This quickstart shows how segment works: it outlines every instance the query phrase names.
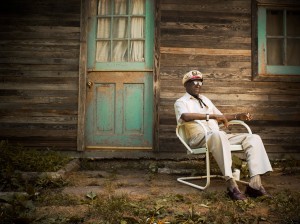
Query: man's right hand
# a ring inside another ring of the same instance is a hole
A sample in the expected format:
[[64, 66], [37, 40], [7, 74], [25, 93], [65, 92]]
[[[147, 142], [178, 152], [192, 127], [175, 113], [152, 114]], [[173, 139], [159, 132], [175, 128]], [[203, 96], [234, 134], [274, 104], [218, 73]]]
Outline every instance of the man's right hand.
[[214, 115], [214, 116], [218, 123], [223, 123], [226, 128], [229, 126], [227, 118], [223, 115]]

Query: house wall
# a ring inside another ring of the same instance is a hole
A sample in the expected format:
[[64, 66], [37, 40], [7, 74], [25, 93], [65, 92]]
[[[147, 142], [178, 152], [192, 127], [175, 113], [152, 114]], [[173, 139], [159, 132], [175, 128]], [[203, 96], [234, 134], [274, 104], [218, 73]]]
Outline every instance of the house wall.
[[54, 0], [12, 0], [1, 3], [0, 12], [0, 133], [1, 139], [7, 140], [12, 143], [20, 143], [25, 146], [34, 146], [68, 150], [76, 150], [77, 127], [78, 81], [80, 22], [80, 0], [70, 0], [66, 1]]
[[[199, 69], [204, 75], [203, 94], [209, 97], [223, 113], [249, 112], [254, 114], [254, 121], [248, 122], [254, 133], [260, 134], [270, 155], [281, 158], [299, 154], [300, 122], [299, 78], [287, 76], [283, 77], [260, 77], [255, 74], [255, 47], [255, 30], [252, 26], [255, 16], [252, 12], [251, 0], [157, 0], [156, 15], [156, 48], [160, 53], [155, 54], [155, 70], [160, 77], [154, 81], [157, 85], [155, 107], [158, 112], [155, 118], [157, 122], [158, 150], [161, 154], [179, 152], [185, 155], [185, 150], [176, 137], [175, 132], [176, 123], [173, 105], [176, 99], [185, 94], [181, 81], [183, 74], [192, 69]], [[0, 139], [4, 139], [27, 146], [52, 147], [59, 150], [77, 151], [78, 92], [80, 45], [80, 18], [81, 9], [80, 0], [9, 0], [0, 6]], [[84, 120], [81, 116], [82, 126]]]
[[204, 84], [202, 88], [203, 94], [210, 98], [217, 107], [224, 113], [249, 112], [254, 115], [254, 121], [248, 122], [253, 132], [259, 134], [262, 138], [270, 156], [282, 158], [292, 156], [300, 151], [299, 87], [299, 79], [288, 76], [282, 77], [253, 77], [254, 67], [251, 55], [256, 53], [252, 51], [256, 40], [251, 25], [252, 15], [255, 19], [256, 14], [251, 12], [252, 5], [250, 0], [231, 0], [227, 1], [219, 0], [214, 1], [208, 0], [162, 0], [161, 5], [161, 37], [160, 50], [161, 54], [160, 69], [160, 104], [159, 108], [160, 126], [159, 142], [161, 151], [172, 152], [185, 151], [175, 136], [176, 121], [173, 105], [176, 99], [182, 96], [185, 90], [181, 83], [182, 75], [192, 69], [199, 69], [204, 75]]

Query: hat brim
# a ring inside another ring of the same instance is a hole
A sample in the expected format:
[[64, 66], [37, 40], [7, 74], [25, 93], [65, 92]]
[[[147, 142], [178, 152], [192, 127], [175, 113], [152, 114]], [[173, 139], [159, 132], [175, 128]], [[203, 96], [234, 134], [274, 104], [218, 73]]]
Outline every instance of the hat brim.
[[198, 76], [194, 76], [190, 78], [184, 82], [184, 84], [188, 82], [188, 81], [199, 80], [203, 81], [203, 78]]
[[186, 81], [193, 80], [203, 80], [203, 78], [198, 76], [193, 76], [195, 77], [192, 77], [188, 80]]

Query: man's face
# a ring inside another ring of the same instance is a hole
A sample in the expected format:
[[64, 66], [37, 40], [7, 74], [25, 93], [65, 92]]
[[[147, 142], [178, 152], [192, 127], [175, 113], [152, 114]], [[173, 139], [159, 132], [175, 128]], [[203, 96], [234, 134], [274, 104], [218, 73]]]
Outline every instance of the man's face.
[[203, 80], [201, 79], [198, 79], [194, 80], [190, 80], [185, 83], [185, 87], [187, 92], [191, 95], [195, 96], [200, 94], [201, 87], [203, 83]]

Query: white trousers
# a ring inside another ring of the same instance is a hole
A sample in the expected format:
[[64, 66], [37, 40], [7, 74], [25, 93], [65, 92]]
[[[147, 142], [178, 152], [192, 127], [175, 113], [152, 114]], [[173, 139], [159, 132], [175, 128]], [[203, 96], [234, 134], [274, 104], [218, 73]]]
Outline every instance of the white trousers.
[[[262, 141], [259, 135], [243, 133], [244, 134], [227, 134], [223, 131], [213, 131], [208, 133], [207, 143], [209, 151], [211, 152], [219, 167], [223, 175], [226, 179], [232, 178], [232, 156], [230, 148], [230, 144], [241, 144], [244, 150], [249, 169], [250, 177], [263, 174], [267, 172], [272, 171], [272, 168], [264, 146]], [[205, 143], [204, 134], [200, 134], [189, 141], [191, 147], [200, 147]]]

